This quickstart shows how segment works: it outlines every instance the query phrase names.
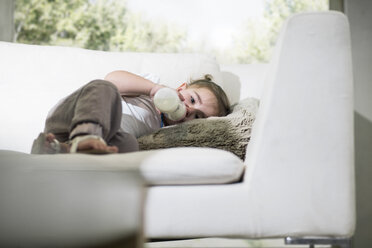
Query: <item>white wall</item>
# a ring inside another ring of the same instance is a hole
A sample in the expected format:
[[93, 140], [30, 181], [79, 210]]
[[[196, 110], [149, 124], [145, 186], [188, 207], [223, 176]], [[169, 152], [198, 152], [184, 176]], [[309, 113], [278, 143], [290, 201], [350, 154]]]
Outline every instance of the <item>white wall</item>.
[[353, 58], [355, 109], [355, 146], [356, 186], [357, 208], [357, 227], [353, 242], [355, 248], [372, 247], [372, 1], [368, 0], [346, 0], [345, 5], [345, 12], [349, 19], [351, 31], [351, 38]]
[[12, 41], [13, 39], [13, 22], [14, 4], [14, 0], [0, 0], [0, 41]]

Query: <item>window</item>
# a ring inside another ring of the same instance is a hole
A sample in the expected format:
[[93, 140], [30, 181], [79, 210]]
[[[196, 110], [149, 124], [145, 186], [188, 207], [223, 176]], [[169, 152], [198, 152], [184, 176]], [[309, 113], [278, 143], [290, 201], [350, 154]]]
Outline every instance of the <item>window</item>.
[[106, 0], [16, 0], [15, 21], [15, 42], [39, 44], [74, 46], [92, 49], [112, 51], [171, 52], [195, 52], [206, 53], [216, 57], [219, 62], [223, 64], [267, 62], [283, 21], [291, 14], [304, 11], [328, 10], [328, 0], [182, 0], [128, 0], [124, 1]]

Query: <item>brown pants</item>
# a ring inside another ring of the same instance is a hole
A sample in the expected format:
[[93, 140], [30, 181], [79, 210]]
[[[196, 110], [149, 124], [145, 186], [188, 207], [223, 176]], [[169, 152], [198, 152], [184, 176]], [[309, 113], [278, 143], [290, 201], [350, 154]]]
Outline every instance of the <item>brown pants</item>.
[[75, 136], [85, 134], [91, 134], [100, 136], [106, 141], [108, 145], [114, 145], [118, 147], [120, 153], [129, 152], [138, 150], [138, 144], [136, 138], [131, 134], [123, 132], [120, 128], [122, 110], [121, 97], [117, 89], [112, 83], [102, 80], [94, 80], [76, 91], [64, 99], [52, 112], [47, 118], [44, 132], [49, 133], [53, 133], [60, 142], [65, 142], [71, 139]]

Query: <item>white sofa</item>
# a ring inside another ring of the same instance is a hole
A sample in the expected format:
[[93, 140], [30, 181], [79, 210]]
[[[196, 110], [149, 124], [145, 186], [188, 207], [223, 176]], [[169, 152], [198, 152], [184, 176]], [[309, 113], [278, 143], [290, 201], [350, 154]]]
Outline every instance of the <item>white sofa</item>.
[[[353, 93], [349, 30], [347, 18], [340, 13], [334, 12], [297, 14], [285, 23], [270, 65], [245, 65], [219, 66], [213, 58], [198, 54], [160, 54], [104, 52], [62, 47], [35, 46], [0, 42], [0, 108], [1, 112], [0, 145], [0, 164], [6, 168], [5, 163], [28, 166], [29, 162], [41, 170], [47, 168], [57, 170], [73, 156], [75, 168], [99, 167], [103, 164], [112, 170], [120, 171], [126, 167], [138, 167], [145, 179], [151, 181], [152, 186], [148, 187], [144, 215], [144, 234], [149, 239], [175, 239], [205, 237], [259, 238], [292, 237], [287, 239], [288, 243], [304, 242], [312, 244], [330, 243], [348, 246], [355, 227], [354, 158], [353, 143]], [[106, 72], [122, 68], [137, 73], [154, 73], [160, 76], [161, 83], [175, 87], [181, 82], [210, 73], [228, 94], [233, 103], [248, 97], [260, 97], [260, 105], [252, 131], [252, 135], [244, 163], [231, 153], [215, 149], [197, 148], [178, 148], [118, 155], [110, 155], [92, 159], [89, 155], [29, 155], [7, 151], [29, 152], [33, 140], [42, 129], [48, 111], [56, 101], [92, 79], [105, 77]], [[71, 162], [66, 163], [66, 168], [71, 169]], [[171, 186], [167, 180], [173, 177]], [[15, 214], [1, 209], [6, 214]]]

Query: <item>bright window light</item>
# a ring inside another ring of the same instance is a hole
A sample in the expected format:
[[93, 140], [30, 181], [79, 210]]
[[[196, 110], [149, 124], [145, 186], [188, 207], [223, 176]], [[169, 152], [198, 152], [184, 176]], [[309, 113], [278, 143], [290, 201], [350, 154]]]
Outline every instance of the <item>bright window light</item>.
[[124, 1], [106, 0], [16, 0], [15, 23], [15, 42], [52, 45], [75, 46], [90, 49], [113, 51], [164, 52], [189, 53], [205, 53], [217, 58], [218, 62], [222, 64], [251, 63], [263, 63], [268, 61], [279, 31], [285, 19], [292, 14], [305, 11], [323, 11], [329, 9], [328, 0], [128, 0]]

